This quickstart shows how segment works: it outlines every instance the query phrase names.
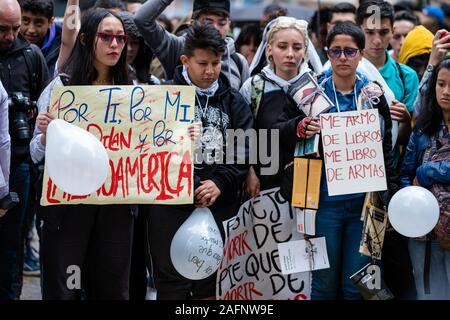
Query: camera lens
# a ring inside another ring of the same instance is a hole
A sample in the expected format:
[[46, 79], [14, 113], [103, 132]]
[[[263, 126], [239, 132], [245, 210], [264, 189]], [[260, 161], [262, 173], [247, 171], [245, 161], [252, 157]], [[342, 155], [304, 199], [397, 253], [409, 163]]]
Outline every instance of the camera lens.
[[20, 140], [25, 139], [30, 139], [32, 138], [32, 134], [29, 126], [28, 123], [27, 115], [22, 112], [18, 112], [13, 115], [13, 116], [11, 120], [11, 132], [13, 137]]

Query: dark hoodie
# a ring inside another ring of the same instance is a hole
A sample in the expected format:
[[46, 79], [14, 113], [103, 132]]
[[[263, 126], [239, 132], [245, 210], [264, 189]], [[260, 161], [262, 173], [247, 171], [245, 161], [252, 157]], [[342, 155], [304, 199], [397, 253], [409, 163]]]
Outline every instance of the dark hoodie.
[[[253, 128], [253, 119], [250, 108], [241, 95], [236, 89], [232, 88], [226, 76], [221, 72], [219, 79], [219, 87], [215, 95], [208, 98], [208, 106], [206, 107], [207, 100], [206, 96], [196, 95], [200, 100], [196, 99], [196, 104], [195, 108], [196, 118], [201, 118], [203, 126], [203, 135], [208, 137], [208, 141], [212, 147], [216, 146], [220, 143], [225, 144], [226, 138], [226, 129], [241, 129], [245, 130]], [[211, 179], [222, 192], [216, 203], [230, 203], [236, 201], [236, 197], [249, 168], [249, 164], [235, 164], [202, 163], [195, 165], [194, 176], [195, 183], [194, 188], [198, 187], [201, 181]], [[177, 85], [188, 85], [182, 74], [183, 66], [180, 66], [175, 69], [173, 83]], [[237, 155], [237, 149], [235, 145], [234, 151], [235, 155], [227, 155], [224, 147], [224, 152], [223, 159], [232, 158], [236, 159]], [[248, 145], [245, 146], [245, 153], [246, 163], [248, 163]], [[202, 117], [202, 108], [206, 109]]]

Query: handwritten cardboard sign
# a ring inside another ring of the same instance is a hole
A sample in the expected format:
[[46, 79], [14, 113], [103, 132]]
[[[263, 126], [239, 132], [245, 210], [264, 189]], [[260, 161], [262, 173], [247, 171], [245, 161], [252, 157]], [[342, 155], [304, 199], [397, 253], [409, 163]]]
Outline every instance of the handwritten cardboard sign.
[[289, 241], [303, 239], [303, 235], [297, 232], [295, 226], [295, 213], [294, 208], [290, 206], [289, 202], [282, 197], [278, 188], [262, 191], [258, 197], [249, 200], [241, 206], [236, 217], [224, 222], [224, 227], [227, 238], [224, 247], [223, 256], [217, 272], [216, 297], [222, 300], [263, 300], [267, 299], [286, 300], [305, 300], [310, 299], [310, 272], [294, 273], [287, 275], [282, 274], [280, 259], [277, 244]]
[[322, 114], [320, 118], [322, 130], [322, 139], [327, 182], [329, 195], [338, 195], [386, 190], [387, 189], [386, 178], [382, 145], [382, 137], [380, 126], [378, 110], [377, 109], [366, 110], [349, 112]]
[[49, 112], [59, 118], [86, 130], [98, 138], [107, 150], [110, 161], [110, 172], [104, 185], [96, 192], [87, 196], [72, 196], [58, 189], [45, 171], [41, 204], [46, 205], [69, 204], [127, 204], [149, 203], [170, 204], [193, 203], [193, 173], [191, 141], [187, 135], [187, 127], [194, 119], [195, 97], [195, 88], [184, 86], [67, 86], [53, 89]]

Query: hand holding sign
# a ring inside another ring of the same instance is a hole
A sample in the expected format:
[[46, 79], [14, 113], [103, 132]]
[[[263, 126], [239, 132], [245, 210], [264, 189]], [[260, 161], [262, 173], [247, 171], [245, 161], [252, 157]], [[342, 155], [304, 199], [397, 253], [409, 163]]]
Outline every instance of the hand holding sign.
[[98, 139], [90, 133], [63, 120], [56, 119], [50, 122], [47, 130], [45, 163], [49, 176], [60, 189], [72, 195], [81, 196], [90, 194], [94, 192], [102, 186], [106, 180], [109, 170], [109, 160], [108, 155], [104, 147]]
[[434, 228], [438, 221], [439, 215], [439, 205], [434, 195], [425, 188], [416, 186], [409, 186], [398, 191], [392, 198], [389, 204], [388, 210], [388, 214], [390, 222], [396, 231], [405, 236], [410, 237], [420, 237], [425, 235], [431, 231]]
[[222, 258], [223, 242], [217, 225], [209, 209], [203, 208], [201, 209], [195, 209], [188, 219], [184, 222], [175, 234], [171, 244], [170, 253], [172, 262], [176, 270], [184, 277], [193, 280], [200, 280], [206, 278], [214, 273], [217, 269]]

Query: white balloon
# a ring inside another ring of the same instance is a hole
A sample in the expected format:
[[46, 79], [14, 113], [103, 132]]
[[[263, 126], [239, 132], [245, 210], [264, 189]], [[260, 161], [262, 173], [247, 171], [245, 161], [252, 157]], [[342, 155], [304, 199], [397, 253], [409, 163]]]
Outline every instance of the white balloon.
[[208, 208], [197, 208], [192, 213], [188, 219], [180, 226], [173, 238], [170, 249], [170, 254], [172, 262], [175, 268], [183, 277], [193, 280], [200, 280], [206, 278], [214, 273], [217, 269], [221, 261], [223, 252], [223, 243], [220, 232], [211, 212]]
[[47, 130], [45, 160], [45, 164], [49, 175], [58, 188], [69, 194], [79, 196], [88, 195], [99, 189], [105, 182], [109, 172], [109, 160], [107, 152], [101, 142], [93, 135], [87, 131], [60, 119], [57, 119], [50, 122]]
[[437, 224], [439, 216], [439, 205], [437, 200], [433, 194], [428, 190], [422, 187], [414, 186], [409, 186], [398, 191], [392, 198], [389, 204], [388, 211], [388, 216], [391, 224], [396, 231], [405, 236], [410, 237], [420, 237], [429, 233]]

